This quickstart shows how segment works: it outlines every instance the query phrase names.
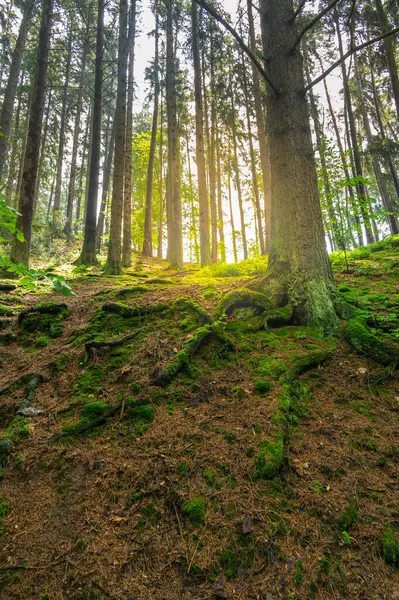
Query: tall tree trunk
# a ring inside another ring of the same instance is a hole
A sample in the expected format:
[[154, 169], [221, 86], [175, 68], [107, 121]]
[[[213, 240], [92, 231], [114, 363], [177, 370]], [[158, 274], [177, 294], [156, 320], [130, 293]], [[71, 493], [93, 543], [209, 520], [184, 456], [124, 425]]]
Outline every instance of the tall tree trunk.
[[279, 93], [270, 93], [268, 105], [268, 125], [272, 179], [272, 201], [271, 246], [267, 274], [263, 286], [279, 305], [290, 303], [293, 307], [293, 319], [295, 323], [310, 325], [325, 331], [330, 331], [336, 328], [336, 317], [332, 299], [334, 288], [331, 268], [327, 254], [319, 196], [307, 101], [297, 92], [305, 87], [302, 56], [298, 50], [292, 51], [297, 35], [297, 27], [293, 24], [294, 10], [292, 0], [261, 0], [262, 32], [265, 40], [268, 72]]
[[37, 179], [37, 172], [39, 159], [41, 134], [45, 100], [45, 93], [52, 18], [53, 0], [43, 0], [36, 70], [31, 105], [27, 140], [21, 189], [19, 197], [18, 212], [16, 227], [22, 232], [24, 237], [23, 241], [19, 240], [16, 233], [14, 237], [11, 252], [11, 260], [16, 263], [22, 263], [28, 266], [29, 260], [35, 191]]
[[[391, 82], [392, 86], [392, 90], [398, 118], [399, 120], [399, 83], [398, 70], [395, 59], [395, 36], [391, 36], [384, 38], [383, 42], [386, 55]], [[385, 33], [391, 29], [381, 0], [375, 0], [376, 4], [378, 18], [382, 32]]]
[[232, 163], [231, 156], [231, 152], [230, 135], [228, 141], [228, 159], [227, 163], [228, 185], [228, 192], [230, 215], [230, 222], [232, 233], [232, 241], [234, 262], [237, 263], [238, 261], [237, 246], [235, 226], [234, 219], [234, 215], [232, 201], [231, 178]]
[[157, 257], [158, 259], [162, 259], [163, 243], [163, 219], [164, 213], [163, 190], [163, 99], [162, 90], [160, 90], [160, 129], [159, 152], [159, 219], [158, 234]]
[[77, 158], [79, 146], [80, 123], [84, 91], [84, 86], [86, 75], [86, 63], [89, 49], [88, 38], [89, 32], [87, 28], [85, 39], [83, 43], [82, 55], [80, 67], [81, 72], [77, 99], [73, 139], [71, 162], [66, 212], [66, 222], [64, 228], [64, 233], [69, 237], [71, 236], [72, 230], [73, 209], [75, 193], [77, 162]]
[[126, 131], [126, 83], [127, 61], [128, 52], [127, 45], [127, 0], [120, 0], [119, 9], [119, 33], [118, 56], [118, 79], [117, 96], [115, 117], [116, 125], [116, 131], [114, 161], [113, 183], [111, 209], [110, 234], [106, 269], [106, 273], [116, 275], [121, 274], [121, 240], [123, 205], [124, 178], [125, 143]]
[[[268, 253], [270, 249], [271, 208], [271, 180], [269, 143], [266, 135], [262, 103], [262, 94], [260, 84], [258, 71], [252, 63], [253, 90], [257, 130], [262, 174], [264, 201], [265, 223], [265, 240], [263, 244], [264, 251], [260, 253]], [[247, 6], [249, 30], [250, 47], [252, 52], [256, 57], [257, 51], [254, 23], [252, 8], [252, 0], [247, 0]], [[261, 240], [263, 233], [260, 233]]]
[[84, 231], [84, 238], [82, 250], [78, 262], [85, 265], [93, 265], [97, 263], [96, 250], [96, 238], [97, 208], [101, 146], [102, 99], [103, 77], [104, 26], [104, 8], [105, 0], [98, 0], [97, 5], [97, 20], [96, 43], [94, 96], [93, 102], [92, 113], [91, 149], [90, 153], [88, 192], [87, 198]]
[[[332, 121], [335, 134], [340, 155], [343, 169], [346, 181], [349, 182], [351, 178], [346, 160], [340, 131], [338, 125], [336, 116], [333, 107], [328, 87], [325, 78], [324, 80], [324, 87], [329, 109], [330, 116]], [[352, 185], [348, 184], [347, 183], [346, 188], [348, 196], [347, 196], [353, 212], [355, 224], [355, 228], [358, 238], [360, 247], [364, 245], [362, 229], [354, 191]], [[348, 229], [353, 245], [355, 245], [355, 240], [352, 232], [352, 228], [349, 219], [349, 211], [347, 210]], [[321, 68], [323, 71], [323, 65], [320, 58], [319, 59]]]
[[387, 218], [391, 234], [398, 234], [399, 230], [388, 188], [385, 182], [378, 156], [373, 148], [373, 137], [367, 109], [365, 102], [363, 91], [363, 84], [359, 70], [358, 62], [356, 54], [354, 58], [355, 64], [355, 75], [359, 100], [359, 106], [362, 116], [363, 124], [372, 160], [373, 168], [383, 205], [386, 211]]
[[131, 231], [132, 221], [132, 150], [133, 124], [133, 110], [134, 88], [134, 73], [135, 51], [136, 25], [136, 0], [132, 0], [127, 50], [129, 62], [128, 75], [126, 118], [126, 132], [125, 145], [124, 168], [124, 185], [123, 208], [123, 235], [122, 258], [122, 263], [124, 267], [131, 267], [131, 257], [132, 235]]
[[61, 228], [60, 206], [61, 202], [62, 175], [65, 143], [65, 132], [67, 124], [67, 110], [68, 94], [70, 71], [72, 55], [72, 48], [73, 28], [71, 22], [69, 33], [67, 55], [65, 70], [65, 77], [63, 89], [61, 114], [60, 123], [60, 128], [59, 143], [56, 172], [56, 180], [53, 211], [53, 224], [54, 230], [58, 233]]
[[109, 191], [111, 175], [111, 171], [113, 159], [115, 142], [115, 134], [116, 130], [115, 123], [115, 118], [113, 118], [111, 130], [111, 134], [109, 137], [108, 146], [104, 163], [102, 196], [96, 234], [96, 248], [97, 252], [100, 252], [101, 246], [101, 240], [104, 230], [105, 218], [108, 196], [109, 198]]
[[224, 226], [223, 203], [223, 188], [222, 183], [221, 160], [221, 142], [219, 128], [218, 124], [216, 124], [216, 146], [217, 168], [217, 189], [218, 211], [218, 229], [219, 233], [220, 253], [221, 262], [226, 262], [226, 250], [225, 239]]
[[46, 143], [47, 139], [49, 118], [51, 106], [52, 94], [53, 90], [54, 89], [50, 88], [48, 97], [46, 113], [43, 130], [43, 133], [41, 141], [40, 159], [39, 160], [37, 180], [34, 198], [34, 214], [36, 214], [37, 208], [37, 204], [40, 191], [41, 178], [43, 173], [44, 161], [46, 153]]
[[159, 95], [159, 25], [158, 10], [155, 6], [155, 46], [154, 69], [154, 102], [152, 124], [151, 139], [147, 175], [146, 199], [145, 212], [144, 231], [143, 254], [146, 256], [152, 256], [153, 252], [152, 243], [152, 210], [153, 188], [153, 179], [158, 127]]
[[202, 99], [201, 72], [201, 67], [198, 43], [198, 7], [196, 3], [192, 1], [192, 47], [194, 71], [195, 118], [196, 120], [196, 156], [198, 187], [199, 207], [199, 225], [201, 266], [209, 265], [211, 261], [210, 251], [209, 228], [209, 219], [208, 198], [206, 180], [206, 170], [205, 163], [203, 106]]
[[236, 122], [236, 114], [235, 110], [233, 92], [231, 86], [231, 125], [233, 145], [233, 165], [235, 176], [235, 180], [237, 192], [240, 216], [241, 230], [241, 238], [243, 249], [244, 260], [248, 258], [248, 251], [246, 233], [246, 227], [242, 196], [241, 179], [238, 157], [237, 141]]
[[190, 262], [192, 262], [192, 245], [191, 240], [193, 241], [195, 258], [197, 263], [200, 263], [200, 250], [198, 242], [197, 231], [197, 227], [195, 211], [194, 200], [194, 193], [192, 176], [191, 165], [191, 160], [190, 153], [188, 132], [186, 132], [186, 139], [187, 161], [188, 174], [190, 194]]
[[167, 196], [168, 200], [168, 258], [172, 268], [179, 268], [183, 265], [182, 244], [182, 226], [180, 180], [179, 149], [179, 135], [177, 118], [175, 57], [173, 27], [173, 14], [174, 0], [166, 0], [167, 12], [167, 38], [166, 79], [167, 118], [168, 138], [168, 192]]
[[22, 91], [24, 78], [24, 74], [22, 74], [20, 88], [18, 96], [18, 101], [12, 138], [12, 146], [5, 194], [6, 205], [13, 206], [13, 198], [14, 182], [16, 175], [16, 171], [18, 151], [18, 143], [21, 132], [20, 131], [20, 118], [22, 103], [23, 93]]
[[33, 0], [27, 0], [20, 25], [15, 47], [12, 56], [8, 79], [4, 95], [3, 102], [0, 114], [0, 180], [1, 180], [6, 159], [8, 148], [12, 122], [14, 104], [21, 65], [22, 57], [36, 2]]
[[83, 148], [82, 157], [79, 173], [79, 187], [77, 197], [74, 232], [76, 234], [82, 229], [81, 224], [81, 211], [82, 199], [84, 191], [83, 182], [87, 183], [88, 179], [83, 175], [89, 170], [90, 164], [90, 151], [87, 162], [86, 159], [87, 150], [90, 142], [90, 128], [92, 121], [92, 111], [93, 101], [90, 105], [86, 120], [86, 124], [82, 148]]
[[[374, 239], [369, 216], [367, 212], [367, 192], [363, 180], [363, 174], [361, 162], [359, 146], [357, 136], [355, 118], [353, 112], [352, 102], [345, 62], [342, 62], [341, 66], [346, 107], [349, 126], [349, 131], [353, 155], [355, 170], [357, 181], [356, 187], [358, 196], [358, 201], [366, 233], [367, 243], [373, 243]], [[336, 13], [335, 18], [336, 30], [338, 39], [340, 56], [344, 54], [338, 14]]]
[[214, 67], [214, 50], [213, 33], [211, 29], [210, 40], [210, 72], [211, 76], [210, 81], [210, 122], [209, 159], [209, 191], [211, 214], [211, 257], [212, 263], [217, 263], [218, 253], [217, 228], [217, 211], [216, 188], [216, 111], [215, 94]]
[[260, 255], [265, 255], [265, 250], [262, 219], [259, 190], [257, 173], [251, 125], [250, 112], [250, 107], [246, 69], [243, 53], [241, 53], [241, 57], [243, 70], [243, 81], [244, 95], [246, 110], [246, 116], [248, 136], [249, 145], [252, 180], [254, 196], [255, 216], [255, 220], [257, 224], [257, 235], [259, 242]]

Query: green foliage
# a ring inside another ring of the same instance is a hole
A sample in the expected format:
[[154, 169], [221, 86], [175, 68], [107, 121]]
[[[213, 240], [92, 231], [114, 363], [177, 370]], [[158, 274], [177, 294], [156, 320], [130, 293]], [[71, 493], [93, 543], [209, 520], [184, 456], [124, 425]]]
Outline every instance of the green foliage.
[[251, 568], [254, 558], [254, 553], [252, 549], [242, 548], [237, 547], [237, 545], [231, 545], [221, 551], [218, 561], [219, 566], [224, 572], [227, 579], [230, 579], [236, 576], [240, 573], [242, 573]]
[[358, 516], [359, 511], [357, 505], [351, 503], [344, 512], [339, 518], [337, 522], [338, 527], [340, 531], [348, 531], [353, 524], [356, 520]]
[[5, 518], [9, 512], [9, 506], [3, 501], [1, 495], [0, 498], [0, 535], [2, 534], [4, 530], [3, 526], [5, 519]]
[[261, 276], [265, 274], [267, 268], [268, 258], [267, 256], [260, 256], [256, 257], [250, 258], [234, 264], [222, 263], [215, 264], [202, 268], [195, 277], [202, 278], [208, 278], [215, 277], [213, 278], [236, 277], [252, 277]]
[[399, 567], [399, 545], [393, 533], [392, 529], [388, 526], [385, 530], [381, 544], [382, 546], [382, 552], [386, 563], [394, 566]]
[[207, 506], [205, 498], [201, 497], [196, 497], [184, 503], [183, 508], [183, 513], [189, 520], [193, 525], [200, 525], [204, 524], [205, 520], [206, 512], [206, 506]]
[[294, 586], [299, 588], [302, 584], [304, 576], [304, 571], [303, 562], [300, 560], [298, 560], [295, 565]]
[[147, 422], [151, 422], [154, 418], [154, 410], [151, 406], [145, 405], [140, 405], [129, 409], [128, 413], [130, 418], [134, 419]]

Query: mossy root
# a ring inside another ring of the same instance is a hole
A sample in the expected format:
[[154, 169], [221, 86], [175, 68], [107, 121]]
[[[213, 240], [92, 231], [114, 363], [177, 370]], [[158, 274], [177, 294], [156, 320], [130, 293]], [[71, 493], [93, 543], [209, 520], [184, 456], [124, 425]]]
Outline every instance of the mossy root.
[[289, 370], [284, 377], [284, 381], [287, 383], [293, 383], [296, 378], [303, 373], [315, 367], [319, 366], [331, 357], [332, 352], [330, 350], [326, 350], [320, 349], [308, 354], [294, 359]]
[[369, 328], [358, 318], [353, 318], [348, 321], [345, 331], [345, 336], [348, 342], [357, 350], [369, 358], [379, 363], [386, 365], [399, 364], [399, 351], [394, 347], [384, 342], [370, 332]]
[[236, 308], [253, 307], [261, 313], [269, 310], [270, 311], [275, 309], [275, 307], [271, 300], [265, 294], [245, 288], [241, 288], [232, 291], [225, 295], [223, 299], [219, 303], [216, 308], [215, 315], [215, 320], [220, 320], [224, 315], [231, 315]]
[[123, 345], [129, 341], [133, 339], [141, 332], [147, 328], [141, 327], [133, 332], [117, 340], [103, 341], [89, 340], [91, 341], [86, 342], [85, 347], [86, 352], [90, 355], [94, 349], [111, 348], [118, 347]]
[[160, 303], [153, 305], [146, 305], [131, 307], [125, 305], [121, 303], [104, 303], [101, 309], [105, 312], [117, 314], [124, 318], [130, 318], [143, 316], [145, 315], [158, 313], [166, 311], [170, 305], [166, 303]]
[[46, 314], [57, 315], [62, 313], [67, 314], [69, 313], [69, 307], [64, 303], [41, 303], [33, 307], [27, 308], [21, 311], [18, 316], [18, 324], [21, 325], [26, 316], [33, 313]]
[[212, 325], [206, 325], [198, 329], [193, 336], [186, 341], [181, 351], [176, 356], [172, 363], [159, 375], [151, 380], [150, 385], [164, 386], [168, 385], [177, 374], [188, 367], [192, 359], [193, 355], [197, 352], [199, 348], [205, 344], [208, 339], [214, 337], [224, 343], [230, 350], [234, 349], [234, 344], [223, 331], [220, 323], [217, 322]]
[[100, 415], [94, 418], [87, 422], [77, 424], [73, 426], [68, 430], [60, 431], [56, 433], [47, 440], [46, 440], [41, 443], [45, 444], [51, 444], [56, 442], [62, 439], [76, 435], [80, 435], [88, 432], [106, 423], [107, 420], [113, 417], [116, 413], [122, 409], [122, 403], [118, 403], [118, 404], [108, 408]]

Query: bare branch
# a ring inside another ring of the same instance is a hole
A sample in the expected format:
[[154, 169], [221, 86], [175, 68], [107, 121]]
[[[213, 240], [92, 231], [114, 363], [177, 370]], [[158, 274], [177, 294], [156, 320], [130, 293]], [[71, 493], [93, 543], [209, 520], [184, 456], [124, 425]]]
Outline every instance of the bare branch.
[[342, 0], [332, 0], [327, 7], [323, 10], [310, 21], [299, 34], [293, 46], [292, 51], [294, 51], [299, 44], [306, 32], [312, 28], [333, 8]]
[[309, 85], [304, 88], [303, 93], [307, 93], [312, 87], [322, 81], [337, 67], [353, 54], [369, 46], [395, 34], [399, 33], [399, 27], [398, 27], [390, 31], [382, 34], [348, 50], [341, 58], [334, 63], [323, 73], [313, 81]]
[[222, 25], [228, 30], [235, 39], [239, 45], [249, 58], [275, 93], [275, 94], [279, 95], [279, 92], [277, 88], [273, 83], [266, 72], [250, 49], [245, 43], [240, 36], [232, 26], [210, 5], [204, 0], [192, 0], [197, 4], [203, 8]]

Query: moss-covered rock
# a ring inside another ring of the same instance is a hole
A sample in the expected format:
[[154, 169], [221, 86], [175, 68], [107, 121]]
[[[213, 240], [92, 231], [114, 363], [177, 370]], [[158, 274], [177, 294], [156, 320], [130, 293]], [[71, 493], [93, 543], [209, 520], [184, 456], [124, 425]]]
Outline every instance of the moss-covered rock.
[[11, 438], [7, 436], [4, 436], [0, 438], [0, 468], [5, 466], [7, 462], [10, 453], [12, 452], [13, 448], [13, 443]]

